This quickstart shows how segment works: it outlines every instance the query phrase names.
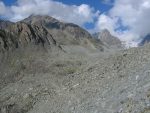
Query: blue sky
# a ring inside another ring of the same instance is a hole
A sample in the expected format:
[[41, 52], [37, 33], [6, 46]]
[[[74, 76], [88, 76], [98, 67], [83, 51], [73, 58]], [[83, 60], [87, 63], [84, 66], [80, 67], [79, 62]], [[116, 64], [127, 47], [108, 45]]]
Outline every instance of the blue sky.
[[[104, 3], [103, 0], [54, 0], [57, 1], [62, 2], [69, 5], [77, 5], [84, 4], [88, 4], [92, 7], [93, 7], [97, 10], [99, 10], [105, 12], [109, 10], [112, 6], [112, 5]], [[16, 0], [2, 0], [5, 4], [10, 6], [11, 5], [16, 3]]]
[[11, 5], [15, 3], [17, 1], [15, 0], [2, 0], [5, 4], [10, 6]]
[[63, 3], [72, 5], [76, 4], [77, 5], [83, 4], [87, 4], [91, 6], [92, 7], [93, 7], [97, 10], [99, 10], [103, 12], [105, 12], [109, 10], [112, 6], [112, 5], [104, 3], [103, 0], [55, 0], [58, 1], [63, 2]]
[[[102, 12], [103, 13], [107, 13], [107, 11], [108, 11], [112, 8], [112, 4], [104, 3], [104, 1], [102, 0], [56, 0], [56, 1], [62, 2], [69, 5], [74, 5], [87, 4], [94, 8], [96, 10], [98, 10]], [[92, 23], [85, 23], [84, 27], [88, 29], [90, 29], [94, 28], [94, 24]]]

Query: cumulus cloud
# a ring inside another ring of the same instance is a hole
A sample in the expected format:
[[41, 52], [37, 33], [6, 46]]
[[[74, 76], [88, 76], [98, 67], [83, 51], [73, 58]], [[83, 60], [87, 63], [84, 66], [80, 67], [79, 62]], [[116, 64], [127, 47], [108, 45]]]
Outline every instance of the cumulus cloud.
[[124, 1], [120, 0], [117, 0], [115, 6], [111, 11], [111, 15], [114, 17], [117, 16], [121, 18], [122, 20], [122, 24], [125, 26], [127, 26], [133, 31], [131, 32], [138, 33], [142, 36], [143, 36], [150, 32], [150, 21], [149, 23], [150, 15], [150, 1], [148, 0], [131, 0], [133, 1], [129, 0]]
[[[150, 21], [149, 23], [150, 15], [150, 1], [148, 0], [115, 0], [115, 2], [112, 8], [107, 15], [105, 14], [100, 16], [97, 23], [98, 23], [99, 27], [98, 27], [99, 29], [103, 28], [107, 28], [108, 29], [114, 34], [120, 38], [121, 40], [125, 41], [130, 45], [131, 43], [131, 46], [136, 46], [136, 45], [141, 39], [143, 37], [149, 33], [150, 33]], [[127, 29], [124, 29], [125, 28]]]
[[0, 15], [4, 15], [7, 11], [7, 9], [3, 2], [1, 0], [0, 3]]
[[[0, 2], [0, 15], [5, 17], [12, 21], [18, 21], [23, 19], [27, 17], [32, 14], [49, 15], [63, 21], [72, 22], [82, 26], [86, 23], [90, 23], [94, 22], [94, 18], [98, 15], [98, 11], [97, 13], [93, 8], [86, 4], [82, 4], [78, 6], [76, 5], [67, 5], [60, 2], [55, 1], [51, 0], [18, 0], [16, 4], [6, 8], [6, 7], [3, 2]], [[8, 11], [7, 12], [7, 16], [6, 13], [6, 9], [10, 11]], [[8, 13], [9, 12], [9, 15]]]
[[115, 18], [112, 18], [104, 14], [100, 14], [102, 15], [99, 15], [98, 20], [96, 24], [96, 30], [99, 31], [103, 30], [104, 29], [108, 29], [114, 36], [115, 34], [114, 30], [116, 26], [116, 22]]

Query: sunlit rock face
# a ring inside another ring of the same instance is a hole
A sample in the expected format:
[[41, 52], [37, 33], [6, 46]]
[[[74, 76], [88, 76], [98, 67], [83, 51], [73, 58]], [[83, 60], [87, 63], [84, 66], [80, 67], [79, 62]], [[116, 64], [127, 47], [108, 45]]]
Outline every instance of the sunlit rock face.
[[93, 37], [98, 39], [101, 40], [102, 43], [109, 48], [115, 48], [118, 49], [116, 48], [121, 49], [123, 47], [122, 43], [119, 39], [119, 38], [112, 35], [111, 34], [107, 29], [102, 30], [101, 32], [97, 33], [94, 34]]

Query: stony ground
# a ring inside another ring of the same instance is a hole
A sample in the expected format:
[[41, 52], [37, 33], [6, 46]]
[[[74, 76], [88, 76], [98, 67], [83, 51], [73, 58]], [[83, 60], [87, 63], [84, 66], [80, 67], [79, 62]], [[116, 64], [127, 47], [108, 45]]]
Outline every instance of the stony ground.
[[14, 58], [10, 60], [3, 66], [1, 66], [1, 75], [2, 77], [0, 81], [1, 86], [0, 89], [0, 113], [150, 113], [150, 45], [139, 48], [133, 48], [128, 50], [124, 50], [115, 52], [102, 52], [86, 50], [85, 48], [81, 47], [76, 47], [72, 46], [68, 47], [63, 47], [67, 52], [63, 52], [55, 53], [51, 51], [46, 51], [40, 50], [37, 52], [32, 51], [30, 54], [25, 52], [20, 57], [19, 54]]

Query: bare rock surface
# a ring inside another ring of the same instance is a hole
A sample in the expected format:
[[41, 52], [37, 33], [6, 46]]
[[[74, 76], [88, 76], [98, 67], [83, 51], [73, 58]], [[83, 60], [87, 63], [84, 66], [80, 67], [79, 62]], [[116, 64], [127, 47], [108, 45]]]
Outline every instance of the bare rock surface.
[[100, 41], [101, 39], [101, 41], [107, 48], [112, 49], [122, 49], [124, 47], [122, 43], [119, 38], [114, 36], [106, 29], [102, 30], [101, 32], [93, 34], [94, 39], [95, 38], [98, 38]]
[[31, 16], [23, 20], [22, 22], [24, 22], [28, 24], [42, 26], [53, 36], [57, 43], [59, 43], [61, 45], [79, 45], [83, 46], [87, 48], [94, 49], [99, 49], [100, 51], [103, 50], [103, 46], [100, 40], [93, 39], [90, 33], [89, 33], [85, 30], [77, 25], [76, 25], [72, 23], [67, 23], [61, 22], [53, 18], [48, 16], [44, 16], [36, 15], [37, 16], [32, 15]]

